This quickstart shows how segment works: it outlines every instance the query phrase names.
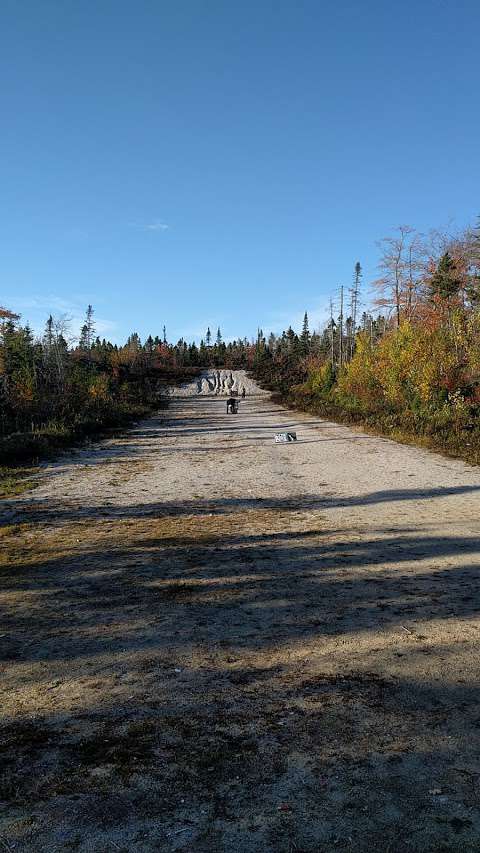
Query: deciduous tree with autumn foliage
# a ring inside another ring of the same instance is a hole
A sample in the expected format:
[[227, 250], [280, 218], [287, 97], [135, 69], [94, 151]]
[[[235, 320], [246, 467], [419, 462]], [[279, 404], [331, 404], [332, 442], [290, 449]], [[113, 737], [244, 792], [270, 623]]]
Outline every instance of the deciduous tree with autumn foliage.
[[344, 420], [365, 423], [396, 437], [416, 440], [480, 463], [480, 228], [471, 228], [452, 236], [438, 230], [424, 236], [408, 226], [401, 226], [394, 234], [380, 241], [380, 277], [373, 282], [373, 302], [383, 315], [377, 318], [366, 312], [360, 325], [348, 330], [346, 344], [337, 340], [343, 333], [341, 323], [335, 324], [332, 316], [323, 336], [323, 345], [310, 352], [307, 360], [293, 350], [288, 355], [288, 372], [276, 352], [265, 355], [258, 373], [292, 405]]

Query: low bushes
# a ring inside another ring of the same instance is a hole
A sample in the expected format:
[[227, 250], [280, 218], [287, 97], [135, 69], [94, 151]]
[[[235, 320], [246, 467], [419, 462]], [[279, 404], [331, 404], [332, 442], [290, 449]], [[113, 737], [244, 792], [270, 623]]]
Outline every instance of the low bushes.
[[98, 413], [96, 417], [76, 417], [71, 424], [65, 423], [51, 422], [40, 428], [32, 430], [15, 432], [0, 438], [0, 465], [13, 465], [19, 463], [33, 463], [75, 443], [90, 437], [98, 435], [109, 429], [125, 426], [132, 421], [146, 415], [151, 411], [151, 407], [147, 406], [122, 405], [102, 413]]
[[374, 344], [366, 334], [358, 334], [355, 354], [350, 362], [340, 370], [334, 370], [329, 362], [312, 365], [305, 383], [291, 386], [281, 397], [289, 406], [346, 423], [353, 423], [405, 442], [417, 443], [459, 457], [476, 464], [480, 464], [480, 398], [476, 373], [477, 341], [466, 332], [461, 334], [456, 326], [435, 328], [416, 327], [405, 321], [398, 330], [390, 331]]

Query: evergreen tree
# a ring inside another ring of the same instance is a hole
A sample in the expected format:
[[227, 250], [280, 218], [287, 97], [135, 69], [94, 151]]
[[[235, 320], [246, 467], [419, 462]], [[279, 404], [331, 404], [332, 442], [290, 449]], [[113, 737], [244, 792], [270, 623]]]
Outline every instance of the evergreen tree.
[[128, 337], [126, 346], [132, 350], [139, 351], [141, 348], [141, 340], [138, 333], [134, 332]]
[[89, 353], [93, 345], [95, 331], [94, 316], [94, 311], [92, 306], [88, 305], [86, 313], [86, 318], [83, 327], [82, 325], [79, 345], [81, 349]]
[[47, 351], [51, 350], [53, 345], [54, 337], [54, 324], [52, 315], [50, 314], [45, 327], [44, 340], [44, 345]]
[[193, 341], [189, 348], [189, 363], [194, 366], [198, 365], [199, 361], [199, 357], [198, 348]]
[[430, 292], [433, 299], [437, 298], [449, 304], [453, 297], [458, 296], [462, 282], [454, 260], [448, 251], [441, 257], [436, 270], [430, 280]]
[[305, 357], [308, 353], [310, 348], [310, 333], [309, 328], [308, 315], [306, 311], [305, 311], [303, 323], [302, 330], [300, 338], [301, 348], [302, 353]]
[[288, 327], [286, 334], [287, 348], [289, 352], [293, 349], [295, 341], [295, 339], [299, 340], [298, 339], [293, 330], [291, 326]]

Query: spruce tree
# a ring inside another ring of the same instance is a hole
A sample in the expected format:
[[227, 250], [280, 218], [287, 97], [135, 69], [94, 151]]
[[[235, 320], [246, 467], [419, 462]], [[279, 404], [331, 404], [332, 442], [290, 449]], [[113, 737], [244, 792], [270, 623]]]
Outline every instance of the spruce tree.
[[50, 314], [45, 327], [44, 339], [43, 340], [44, 346], [48, 352], [51, 350], [53, 344], [54, 338], [54, 324], [52, 315]]
[[94, 316], [94, 311], [92, 305], [88, 305], [86, 315], [85, 322], [81, 329], [79, 348], [89, 353], [90, 353], [94, 340], [95, 329]]
[[302, 353], [305, 357], [308, 353], [310, 348], [310, 337], [308, 315], [306, 311], [305, 312], [303, 322], [302, 330], [300, 338], [301, 348]]
[[461, 285], [461, 278], [457, 271], [455, 262], [448, 251], [440, 258], [437, 268], [430, 281], [430, 287], [431, 295], [433, 299], [437, 298], [445, 302], [449, 303], [452, 298], [458, 295]]

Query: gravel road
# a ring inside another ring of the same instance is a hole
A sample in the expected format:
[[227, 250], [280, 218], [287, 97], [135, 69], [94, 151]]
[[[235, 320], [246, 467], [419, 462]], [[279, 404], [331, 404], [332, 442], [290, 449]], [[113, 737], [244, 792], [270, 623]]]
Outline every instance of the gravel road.
[[[239, 415], [226, 415], [224, 399], [173, 399], [170, 408], [118, 437], [72, 453], [42, 468], [35, 491], [0, 505], [1, 698], [0, 846], [14, 851], [193, 851], [197, 853], [329, 853], [333, 850], [397, 853], [480, 850], [479, 560], [480, 470], [464, 463], [287, 410], [264, 398], [241, 400]], [[274, 444], [274, 432], [297, 430], [297, 443]]]

